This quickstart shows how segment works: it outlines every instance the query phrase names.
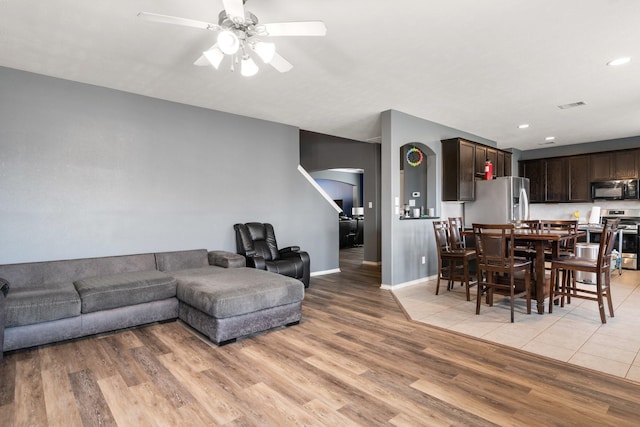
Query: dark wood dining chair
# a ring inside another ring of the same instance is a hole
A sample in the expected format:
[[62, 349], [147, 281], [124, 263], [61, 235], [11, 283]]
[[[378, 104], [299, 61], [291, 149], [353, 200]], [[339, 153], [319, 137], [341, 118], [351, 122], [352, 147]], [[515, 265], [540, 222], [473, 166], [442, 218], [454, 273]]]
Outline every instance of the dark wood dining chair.
[[449, 232], [450, 244], [451, 248], [462, 249], [466, 249], [466, 242], [463, 233], [464, 225], [461, 217], [448, 217], [449, 225]]
[[451, 247], [450, 230], [450, 225], [448, 221], [434, 221], [433, 225], [438, 257], [438, 273], [436, 289], [436, 295], [439, 295], [440, 284], [441, 280], [447, 280], [447, 290], [451, 290], [456, 281], [460, 281], [461, 285], [465, 286], [467, 301], [470, 301], [470, 288], [477, 283], [472, 278], [470, 263], [476, 256], [475, 251], [464, 248]]
[[[519, 257], [523, 257], [532, 260], [535, 256], [535, 248], [531, 242], [520, 242], [516, 240], [516, 243], [514, 248], [515, 256]], [[542, 226], [541, 220], [521, 220], [517, 222], [516, 227], [528, 229], [533, 230], [541, 230]]]
[[[575, 256], [576, 248], [578, 237], [578, 220], [543, 220], [541, 223], [541, 229], [548, 231], [565, 231], [569, 233], [571, 237], [560, 242], [559, 256]], [[545, 249], [545, 259], [550, 261], [552, 252], [551, 247]]]
[[[549, 312], [552, 313], [554, 302], [559, 299], [560, 307], [564, 307], [565, 296], [569, 303], [571, 297], [576, 298], [597, 301], [601, 322], [606, 324], [606, 316], [604, 308], [604, 301], [606, 297], [610, 317], [614, 317], [614, 312], [610, 285], [611, 263], [611, 256], [617, 231], [618, 221], [609, 221], [604, 224], [598, 250], [598, 254], [596, 259], [574, 256], [562, 256], [551, 260], [551, 279], [549, 305]], [[583, 284], [575, 280], [575, 275], [578, 271], [596, 274], [596, 283], [595, 290], [592, 284]], [[559, 285], [555, 283], [562, 274]]]
[[494, 292], [510, 297], [511, 322], [514, 322], [515, 298], [526, 297], [527, 314], [531, 314], [531, 261], [524, 258], [516, 257], [514, 252], [515, 242], [513, 233], [515, 228], [514, 224], [473, 224], [473, 228], [478, 272], [478, 288], [476, 306], [476, 314], [480, 314], [481, 298], [482, 293], [486, 292], [487, 302], [492, 307]]

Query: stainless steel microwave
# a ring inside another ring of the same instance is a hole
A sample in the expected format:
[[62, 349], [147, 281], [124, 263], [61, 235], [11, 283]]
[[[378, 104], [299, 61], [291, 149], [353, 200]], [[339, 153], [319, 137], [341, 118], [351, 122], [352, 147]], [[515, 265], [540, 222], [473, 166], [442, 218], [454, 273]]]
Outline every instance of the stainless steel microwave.
[[593, 200], [639, 200], [639, 180], [635, 179], [630, 180], [616, 180], [592, 182], [591, 185], [591, 195]]

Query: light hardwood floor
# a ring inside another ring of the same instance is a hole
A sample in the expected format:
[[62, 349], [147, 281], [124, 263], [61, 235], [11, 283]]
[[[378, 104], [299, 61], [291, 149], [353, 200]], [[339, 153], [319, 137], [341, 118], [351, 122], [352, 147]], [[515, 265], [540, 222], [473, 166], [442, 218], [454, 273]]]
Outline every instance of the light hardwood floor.
[[640, 384], [408, 320], [390, 291], [381, 290], [379, 268], [361, 264], [357, 249], [351, 258], [347, 250], [341, 273], [313, 278], [303, 304], [303, 319], [300, 325], [257, 335], [220, 348], [208, 343], [180, 322], [164, 323], [7, 354], [0, 367], [0, 426], [110, 426], [195, 426], [384, 425], [411, 426], [452, 425], [479, 426], [500, 425], [558, 425], [637, 426], [640, 422]]

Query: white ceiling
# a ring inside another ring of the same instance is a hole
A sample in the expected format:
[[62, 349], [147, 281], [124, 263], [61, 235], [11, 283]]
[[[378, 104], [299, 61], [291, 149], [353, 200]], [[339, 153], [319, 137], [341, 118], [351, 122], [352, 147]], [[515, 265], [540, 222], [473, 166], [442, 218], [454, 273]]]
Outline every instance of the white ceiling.
[[[136, 16], [139, 10], [215, 22], [223, 1], [217, 0], [0, 0], [0, 65], [149, 96], [293, 125], [302, 129], [364, 141], [380, 136], [379, 112], [393, 109], [494, 140], [500, 148], [536, 149], [548, 135], [557, 137], [556, 146], [640, 135], [640, 0], [248, 0], [245, 6], [264, 23], [322, 19], [328, 28], [327, 37], [274, 37], [279, 53], [295, 67], [284, 75], [263, 64], [258, 75], [246, 79], [223, 63], [221, 70], [191, 65], [215, 40], [214, 32], [145, 21]], [[634, 58], [623, 67], [606, 67], [605, 62], [621, 56]], [[563, 110], [557, 105], [585, 101], [585, 107]], [[520, 123], [530, 123], [529, 129], [517, 129]]]

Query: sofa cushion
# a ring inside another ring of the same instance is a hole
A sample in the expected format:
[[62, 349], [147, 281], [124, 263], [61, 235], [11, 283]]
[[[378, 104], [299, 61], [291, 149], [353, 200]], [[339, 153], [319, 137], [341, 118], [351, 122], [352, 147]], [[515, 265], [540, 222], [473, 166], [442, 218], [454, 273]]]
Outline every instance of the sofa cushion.
[[155, 254], [156, 260], [156, 265], [158, 270], [168, 272], [209, 266], [208, 253], [206, 249], [198, 249], [196, 250], [177, 251], [158, 253]]
[[268, 308], [301, 301], [304, 296], [304, 285], [299, 280], [277, 274], [245, 267], [228, 269], [211, 267], [210, 273], [206, 274], [201, 270], [197, 273], [186, 271], [173, 273], [178, 281], [177, 294], [179, 300], [215, 318], [225, 318], [250, 313]]
[[94, 277], [75, 281], [74, 285], [82, 301], [81, 313], [85, 313], [165, 299], [176, 296], [176, 280], [167, 274], [156, 270], [149, 270]]
[[226, 268], [231, 268], [246, 267], [246, 258], [242, 255], [226, 251], [217, 250], [215, 251], [210, 251], [208, 254], [209, 264]]
[[56, 320], [80, 315], [81, 309], [81, 300], [72, 282], [66, 282], [42, 287], [31, 287], [19, 289], [11, 289], [5, 300], [5, 327], [14, 327]]
[[134, 255], [114, 256], [53, 261], [0, 265], [0, 276], [8, 280], [11, 284], [12, 290], [17, 289], [35, 287], [44, 287], [91, 277], [102, 276], [127, 272], [152, 270], [157, 268], [154, 254], [140, 254]]

